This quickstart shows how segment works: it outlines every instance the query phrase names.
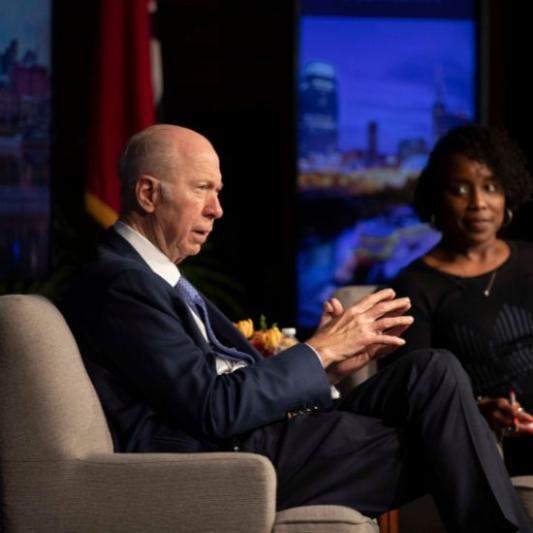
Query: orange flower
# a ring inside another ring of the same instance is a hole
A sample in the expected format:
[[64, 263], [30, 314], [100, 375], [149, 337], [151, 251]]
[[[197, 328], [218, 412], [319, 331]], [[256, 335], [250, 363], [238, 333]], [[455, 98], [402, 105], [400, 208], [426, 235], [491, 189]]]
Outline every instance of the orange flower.
[[261, 330], [254, 330], [254, 325], [252, 319], [246, 319], [238, 321], [235, 325], [237, 328], [263, 356], [268, 357], [278, 354], [279, 352], [292, 346], [298, 342], [295, 338], [284, 335], [277, 325], [267, 328], [264, 316], [261, 316]]
[[250, 319], [245, 319], [237, 322], [235, 325], [240, 332], [249, 340], [252, 336], [254, 332], [254, 325], [252, 320]]
[[264, 332], [264, 341], [265, 349], [270, 352], [275, 352], [279, 347], [280, 343], [282, 339], [282, 334], [277, 326], [273, 326], [272, 328], [268, 329]]

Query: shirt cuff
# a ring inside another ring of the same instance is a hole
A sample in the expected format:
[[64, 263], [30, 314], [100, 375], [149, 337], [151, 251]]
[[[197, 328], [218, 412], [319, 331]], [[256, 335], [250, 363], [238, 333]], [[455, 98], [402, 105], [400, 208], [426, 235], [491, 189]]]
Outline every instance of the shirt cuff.
[[306, 346], [310, 348], [317, 357], [319, 360], [321, 365], [324, 366], [323, 363], [323, 362], [319, 354], [314, 347], [313, 347], [307, 343], [304, 343]]
[[[334, 386], [336, 385], [331, 385], [330, 388], [331, 398], [335, 400], [340, 398], [340, 393], [336, 387]], [[317, 351], [311, 346], [307, 343], [303, 343], [307, 346], [313, 351], [319, 360], [323, 367], [323, 363], [321, 358]]]

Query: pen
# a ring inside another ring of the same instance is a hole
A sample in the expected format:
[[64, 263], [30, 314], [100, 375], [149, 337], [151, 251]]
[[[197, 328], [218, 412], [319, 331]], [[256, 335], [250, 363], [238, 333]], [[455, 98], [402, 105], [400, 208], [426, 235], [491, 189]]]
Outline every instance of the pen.
[[[509, 401], [512, 407], [516, 402], [516, 394], [514, 390], [510, 388], [509, 395]], [[513, 419], [514, 431], [518, 430], [519, 423], [517, 418], [515, 415]]]

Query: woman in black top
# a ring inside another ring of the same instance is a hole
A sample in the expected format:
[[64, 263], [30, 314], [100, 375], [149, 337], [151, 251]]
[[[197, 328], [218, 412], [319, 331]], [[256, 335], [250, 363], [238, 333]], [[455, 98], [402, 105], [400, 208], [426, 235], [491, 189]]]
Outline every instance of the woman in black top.
[[[391, 283], [399, 296], [410, 296], [415, 323], [405, 333], [407, 351], [422, 347], [447, 348], [457, 356], [470, 375], [481, 412], [495, 431], [509, 437], [504, 440], [505, 459], [511, 475], [533, 474], [533, 388], [533, 244], [506, 241], [498, 237], [498, 232], [512, 217], [513, 211], [531, 195], [532, 185], [523, 154], [501, 133], [496, 130], [469, 124], [452, 130], [437, 143], [417, 184], [415, 195], [415, 206], [422, 219], [429, 222], [443, 233], [440, 242], [423, 257], [410, 265]], [[391, 360], [401, 356], [402, 350], [392, 355]]]

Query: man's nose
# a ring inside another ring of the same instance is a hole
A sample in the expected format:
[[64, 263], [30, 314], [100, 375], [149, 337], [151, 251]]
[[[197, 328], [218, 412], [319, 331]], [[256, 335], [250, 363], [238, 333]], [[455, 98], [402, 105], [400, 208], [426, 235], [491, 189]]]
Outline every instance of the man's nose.
[[208, 215], [216, 219], [222, 217], [223, 211], [218, 195], [214, 194], [210, 198], [209, 202], [206, 205], [206, 211]]

